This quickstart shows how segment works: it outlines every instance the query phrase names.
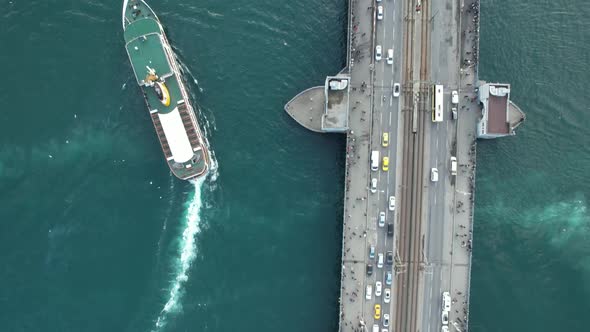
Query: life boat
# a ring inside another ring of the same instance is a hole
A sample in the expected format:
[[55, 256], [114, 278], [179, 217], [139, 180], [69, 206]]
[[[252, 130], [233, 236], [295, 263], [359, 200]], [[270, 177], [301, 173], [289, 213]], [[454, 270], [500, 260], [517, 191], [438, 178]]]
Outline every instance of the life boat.
[[154, 87], [156, 93], [158, 97], [158, 98], [164, 106], [169, 106], [171, 101], [170, 95], [168, 90], [166, 86], [163, 82], [155, 82]]

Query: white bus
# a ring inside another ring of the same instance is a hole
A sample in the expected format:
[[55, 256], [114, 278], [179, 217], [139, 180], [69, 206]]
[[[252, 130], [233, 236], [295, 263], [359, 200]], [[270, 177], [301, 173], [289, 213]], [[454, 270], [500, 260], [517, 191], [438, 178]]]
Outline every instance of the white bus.
[[435, 85], [433, 86], [432, 101], [432, 121], [435, 122], [442, 122], [443, 120], [443, 85]]

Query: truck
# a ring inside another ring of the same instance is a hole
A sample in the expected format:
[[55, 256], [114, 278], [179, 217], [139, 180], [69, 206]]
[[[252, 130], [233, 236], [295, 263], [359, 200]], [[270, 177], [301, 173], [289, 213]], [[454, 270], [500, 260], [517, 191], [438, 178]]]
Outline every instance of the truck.
[[450, 161], [451, 159], [451, 174], [452, 176], [456, 176], [457, 172], [457, 161], [456, 157], [452, 156], [451, 155]]
[[371, 170], [374, 171], [378, 171], [379, 167], [379, 151], [372, 151], [371, 158]]

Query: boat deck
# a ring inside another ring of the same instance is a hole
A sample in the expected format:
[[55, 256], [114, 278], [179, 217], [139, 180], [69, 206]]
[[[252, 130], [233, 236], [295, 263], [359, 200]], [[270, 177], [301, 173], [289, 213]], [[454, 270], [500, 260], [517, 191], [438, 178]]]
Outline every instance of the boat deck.
[[[201, 176], [207, 173], [209, 166], [209, 157], [206, 142], [201, 132], [187, 93], [182, 81], [174, 55], [169, 45], [158, 18], [148, 5], [143, 0], [130, 0], [124, 4], [123, 25], [126, 48], [137, 82], [142, 90], [157, 135], [163, 152], [170, 169], [175, 176], [181, 179], [188, 179]], [[150, 69], [154, 70], [159, 80], [164, 82], [170, 96], [170, 103], [167, 107], [159, 99], [152, 84], [146, 79], [150, 73]], [[163, 115], [173, 112], [170, 116]], [[181, 133], [182, 129], [187, 134]]]

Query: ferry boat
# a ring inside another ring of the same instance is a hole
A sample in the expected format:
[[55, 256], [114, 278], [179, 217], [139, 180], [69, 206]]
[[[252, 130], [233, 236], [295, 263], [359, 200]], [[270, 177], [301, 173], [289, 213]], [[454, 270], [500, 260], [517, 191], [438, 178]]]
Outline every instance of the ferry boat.
[[124, 0], [122, 15], [125, 45], [135, 76], [137, 83], [141, 89], [167, 163], [172, 173], [177, 177], [184, 180], [200, 177], [206, 175], [209, 169], [210, 161], [208, 146], [199, 126], [174, 54], [165, 34], [162, 26], [157, 16], [147, 3], [142, 0]]

